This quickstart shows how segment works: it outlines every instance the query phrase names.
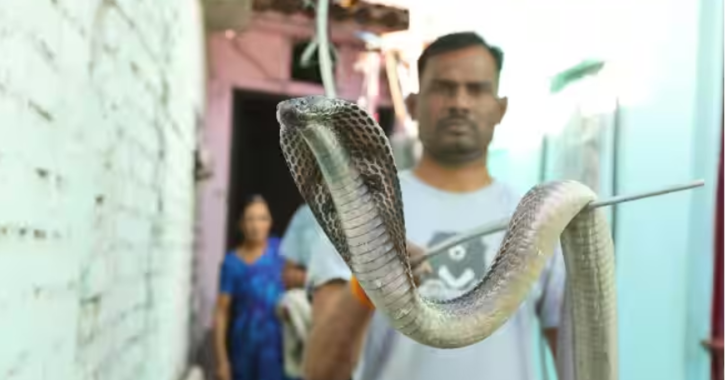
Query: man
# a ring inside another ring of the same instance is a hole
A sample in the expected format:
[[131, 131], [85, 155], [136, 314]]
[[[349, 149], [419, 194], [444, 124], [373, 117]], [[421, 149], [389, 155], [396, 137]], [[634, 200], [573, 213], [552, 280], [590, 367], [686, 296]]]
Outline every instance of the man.
[[[420, 93], [408, 99], [408, 107], [419, 126], [419, 137], [424, 149], [420, 162], [411, 170], [399, 173], [408, 239], [418, 246], [431, 246], [448, 237], [488, 222], [511, 216], [520, 198], [507, 186], [491, 177], [486, 164], [487, 151], [495, 129], [506, 113], [507, 99], [498, 95], [498, 84], [503, 58], [503, 53], [473, 33], [455, 33], [441, 37], [425, 49], [418, 62]], [[563, 260], [558, 249], [528, 300], [510, 320], [487, 339], [465, 348], [445, 350], [424, 346], [392, 330], [383, 316], [367, 307], [356, 297], [348, 282], [352, 274], [327, 239], [321, 239], [314, 249], [307, 280], [313, 289], [313, 328], [306, 347], [305, 380], [347, 380], [358, 366], [355, 379], [374, 380], [434, 380], [447, 379], [528, 380], [536, 377], [533, 337], [537, 309], [550, 344], [554, 344], [564, 283]], [[477, 283], [491, 263], [502, 240], [503, 232], [464, 243], [431, 260], [432, 273], [421, 279], [419, 290], [425, 297], [449, 298], [469, 290]]]

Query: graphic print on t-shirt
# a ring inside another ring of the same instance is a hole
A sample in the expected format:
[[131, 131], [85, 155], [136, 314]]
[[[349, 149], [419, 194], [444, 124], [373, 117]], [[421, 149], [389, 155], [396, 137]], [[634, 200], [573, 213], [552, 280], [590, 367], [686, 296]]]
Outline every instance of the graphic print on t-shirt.
[[[486, 270], [486, 256], [488, 247], [481, 238], [476, 238], [461, 243], [448, 249], [446, 253], [435, 256], [430, 261], [434, 272], [426, 277], [421, 289], [428, 296], [436, 298], [450, 298], [461, 294], [471, 289], [484, 274]], [[458, 234], [451, 232], [435, 232], [427, 245], [429, 247]]]

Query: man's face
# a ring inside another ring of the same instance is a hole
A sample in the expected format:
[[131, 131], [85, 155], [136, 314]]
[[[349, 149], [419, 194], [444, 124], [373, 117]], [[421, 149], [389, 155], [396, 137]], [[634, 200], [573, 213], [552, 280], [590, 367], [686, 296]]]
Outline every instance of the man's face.
[[410, 101], [411, 111], [418, 122], [420, 139], [427, 154], [441, 164], [449, 166], [457, 166], [482, 159], [493, 136], [494, 128], [501, 120], [506, 110], [506, 98], [499, 99], [497, 95], [498, 75], [496, 63], [491, 53], [483, 47], [476, 46], [434, 56], [429, 59], [422, 74], [419, 95]]

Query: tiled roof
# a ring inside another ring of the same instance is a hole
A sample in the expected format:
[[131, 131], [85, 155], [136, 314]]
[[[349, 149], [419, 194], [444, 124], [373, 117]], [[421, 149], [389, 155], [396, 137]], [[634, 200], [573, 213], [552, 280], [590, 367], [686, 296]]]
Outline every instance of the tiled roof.
[[[362, 26], [374, 26], [383, 28], [392, 31], [407, 30], [409, 26], [409, 10], [381, 4], [376, 4], [374, 0], [368, 2], [357, 0], [343, 0], [341, 1], [334, 1], [330, 6], [329, 16], [331, 20], [340, 22], [345, 21], [352, 21], [356, 22]], [[254, 0], [253, 5], [253, 9], [258, 12], [267, 11], [276, 11], [285, 14], [291, 14], [298, 13], [306, 15], [310, 17], [314, 17], [315, 12], [313, 7], [306, 7], [303, 0]]]

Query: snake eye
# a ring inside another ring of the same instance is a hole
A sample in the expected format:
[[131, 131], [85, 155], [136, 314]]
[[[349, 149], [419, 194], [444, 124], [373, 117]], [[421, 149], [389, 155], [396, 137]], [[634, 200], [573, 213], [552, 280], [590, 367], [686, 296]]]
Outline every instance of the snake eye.
[[277, 117], [278, 121], [282, 126], [292, 128], [299, 128], [303, 126], [303, 122], [301, 113], [303, 109], [299, 103], [300, 99], [293, 99], [291, 100], [287, 100], [279, 103], [277, 107]]

